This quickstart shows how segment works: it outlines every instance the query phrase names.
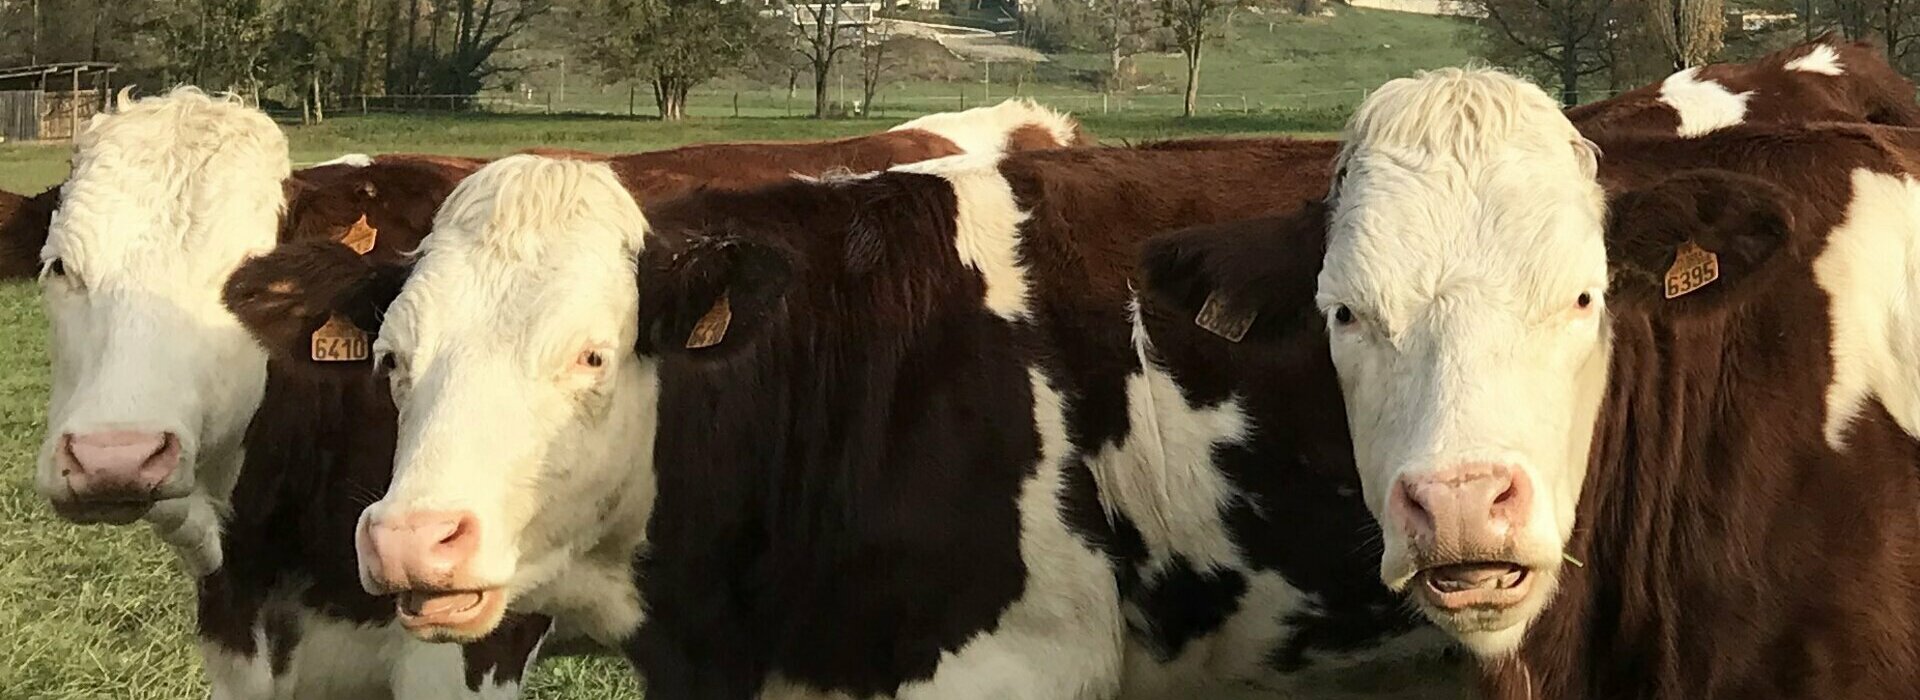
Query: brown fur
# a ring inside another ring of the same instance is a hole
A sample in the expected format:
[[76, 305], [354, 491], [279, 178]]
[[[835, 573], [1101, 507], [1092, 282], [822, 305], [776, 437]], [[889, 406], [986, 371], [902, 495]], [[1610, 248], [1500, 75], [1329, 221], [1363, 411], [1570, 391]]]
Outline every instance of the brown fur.
[[[1915, 104], [1915, 85], [1894, 70], [1878, 47], [1865, 42], [1848, 41], [1830, 32], [1811, 41], [1774, 52], [1747, 63], [1707, 65], [1698, 69], [1697, 80], [1716, 82], [1735, 94], [1752, 91], [1747, 100], [1746, 123], [1802, 123], [1821, 121], [1920, 126], [1920, 107]], [[1619, 129], [1675, 133], [1680, 124], [1677, 112], [1660, 101], [1661, 84], [1655, 82], [1602, 101], [1567, 109], [1567, 115], [1588, 135]], [[1831, 46], [1838, 53], [1843, 70], [1838, 76], [1785, 69], [1785, 64], [1803, 56], [1819, 45]]]
[[32, 278], [40, 272], [40, 251], [45, 243], [52, 213], [57, 206], [60, 193], [59, 186], [54, 186], [31, 198], [0, 190], [0, 280]]

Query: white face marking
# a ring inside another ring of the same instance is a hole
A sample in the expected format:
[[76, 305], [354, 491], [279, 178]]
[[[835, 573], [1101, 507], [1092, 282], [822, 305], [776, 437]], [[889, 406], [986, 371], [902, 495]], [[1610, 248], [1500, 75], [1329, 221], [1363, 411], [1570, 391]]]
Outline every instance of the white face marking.
[[505, 589], [508, 600], [535, 589], [574, 566], [576, 557], [610, 555], [623, 570], [645, 522], [654, 487], [650, 463], [656, 418], [654, 365], [631, 352], [637, 335], [635, 261], [647, 226], [639, 208], [605, 164], [519, 155], [493, 162], [463, 181], [440, 209], [420, 262], [390, 308], [375, 348], [376, 362], [392, 357], [390, 379], [400, 412], [394, 484], [363, 516], [363, 525], [423, 512], [462, 512], [476, 518], [478, 549], [457, 569], [451, 589]]
[[1715, 81], [1702, 81], [1697, 78], [1698, 68], [1689, 68], [1673, 74], [1661, 83], [1660, 100], [1678, 112], [1681, 123], [1677, 135], [1684, 137], [1696, 137], [1742, 123], [1747, 109], [1747, 101], [1753, 92], [1734, 93]]
[[998, 169], [999, 155], [982, 156], [954, 156], [895, 167], [893, 171], [940, 176], [952, 185], [957, 203], [957, 215], [955, 244], [960, 260], [980, 273], [986, 285], [986, 307], [1001, 318], [1011, 321], [1030, 319], [1030, 273], [1019, 257], [1020, 228], [1030, 214], [1020, 209], [1010, 184]]
[[1833, 47], [1822, 44], [1816, 46], [1805, 55], [1787, 62], [1783, 67], [1787, 70], [1814, 73], [1832, 76], [1838, 76], [1843, 74], [1844, 70], [1837, 51]]
[[[1497, 615], [1449, 614], [1415, 596], [1429, 616], [1484, 655], [1508, 650], [1548, 598], [1573, 521], [1595, 418], [1604, 388], [1609, 341], [1599, 297], [1607, 285], [1601, 190], [1594, 178], [1592, 155], [1551, 99], [1536, 87], [1497, 72], [1448, 69], [1389, 83], [1364, 102], [1350, 126], [1318, 299], [1329, 320], [1330, 349], [1342, 383], [1364, 495], [1384, 534], [1383, 581], [1397, 590], [1408, 589], [1427, 567], [1507, 561], [1533, 570], [1527, 596]], [[1493, 481], [1496, 474], [1514, 485], [1492, 491], [1487, 502], [1434, 513], [1429, 520], [1449, 527], [1418, 529], [1420, 509], [1404, 507], [1411, 489]]]
[[[284, 136], [264, 113], [183, 88], [162, 97], [144, 99], [97, 119], [76, 143], [75, 163], [43, 252], [45, 299], [51, 327], [53, 379], [46, 440], [40, 453], [37, 488], [56, 503], [74, 494], [61, 455], [69, 436], [134, 435], [177, 441], [178, 466], [151, 492], [162, 501], [189, 498], [212, 502], [195, 505], [171, 504], [159, 518], [200, 523], [228, 497], [238, 472], [240, 442], [264, 387], [265, 354], [221, 303], [222, 288], [229, 273], [246, 258], [274, 247], [290, 164]], [[200, 569], [217, 560], [217, 552], [188, 553], [191, 568]], [[184, 539], [204, 543], [210, 538], [201, 533]]]
[[1920, 234], [1920, 185], [1910, 178], [1858, 170], [1852, 176], [1852, 199], [1843, 222], [1830, 234], [1826, 247], [1814, 264], [1815, 279], [1831, 298], [1833, 377], [1827, 393], [1826, 441], [1837, 450], [1843, 450], [1848, 428], [1872, 398], [1880, 401], [1908, 434], [1920, 436]]
[[1003, 152], [1010, 133], [1024, 126], [1038, 126], [1050, 133], [1057, 144], [1070, 145], [1074, 143], [1075, 123], [1071, 118], [1024, 98], [1008, 99], [997, 105], [970, 109], [958, 112], [932, 114], [900, 124], [888, 131], [918, 129], [946, 138], [967, 154], [982, 154]]

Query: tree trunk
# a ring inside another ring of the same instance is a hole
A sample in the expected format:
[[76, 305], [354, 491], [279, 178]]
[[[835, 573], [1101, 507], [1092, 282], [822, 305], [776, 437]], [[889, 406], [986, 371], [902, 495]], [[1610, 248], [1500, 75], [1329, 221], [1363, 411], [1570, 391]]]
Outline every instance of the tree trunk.
[[420, 4], [422, 0], [409, 0], [409, 17], [407, 26], [406, 55], [404, 64], [406, 72], [404, 86], [407, 93], [413, 94], [418, 92], [419, 65], [418, 52], [418, 35]]
[[1202, 44], [1196, 42], [1188, 48], [1187, 57], [1188, 70], [1187, 83], [1184, 104], [1184, 116], [1193, 117], [1196, 113], [1200, 72]]
[[685, 104], [688, 88], [679, 80], [668, 77], [656, 77], [653, 83], [658, 112], [662, 121], [679, 121], [685, 118]]
[[829, 98], [830, 66], [823, 66], [816, 64], [814, 73], [815, 93], [815, 119], [823, 119], [828, 116]]
[[1562, 85], [1561, 98], [1564, 107], [1572, 107], [1579, 104], [1579, 87], [1578, 53], [1571, 49], [1562, 49], [1560, 56], [1560, 76]]
[[324, 122], [324, 109], [318, 70], [311, 75], [312, 96], [314, 116], [314, 123], [318, 124]]

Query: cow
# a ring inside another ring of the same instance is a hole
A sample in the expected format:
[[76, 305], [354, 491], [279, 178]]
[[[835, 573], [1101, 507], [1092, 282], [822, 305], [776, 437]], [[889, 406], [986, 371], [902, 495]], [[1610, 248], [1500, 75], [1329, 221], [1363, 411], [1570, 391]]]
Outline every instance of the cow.
[[1186, 235], [1148, 246], [1149, 290], [1173, 320], [1217, 293], [1265, 326], [1246, 337], [1295, 373], [1337, 376], [1343, 401], [1297, 408], [1344, 409], [1367, 504], [1381, 528], [1380, 577], [1478, 656], [1491, 698], [1912, 698], [1920, 687], [1920, 322], [1910, 301], [1920, 295], [1920, 132], [1862, 125], [1748, 125], [1694, 138], [1622, 133], [1587, 142], [1536, 86], [1491, 70], [1445, 70], [1387, 84], [1361, 106], [1350, 125], [1328, 206], [1254, 229]]
[[[1369, 523], [1340, 442], [1249, 425], [1257, 410], [1225, 395], [1186, 397], [1142, 366], [1131, 336], [1129, 278], [1137, 242], [1157, 230], [1292, 209], [1325, 191], [1332, 142], [1248, 140], [947, 158], [862, 177], [788, 182], [746, 192], [706, 192], [656, 205], [636, 202], [616, 172], [599, 164], [518, 156], [489, 164], [455, 188], [415, 262], [383, 265], [328, 242], [284, 247], [243, 267], [228, 284], [228, 303], [268, 347], [290, 348], [334, 314], [378, 323], [373, 363], [400, 408], [394, 484], [364, 515], [355, 535], [365, 585], [400, 597], [416, 633], [432, 639], [474, 639], [512, 610], [599, 622], [626, 650], [654, 698], [780, 696], [797, 693], [914, 697], [1157, 697], [1261, 688], [1326, 696], [1335, 689], [1302, 682], [1439, 654], [1443, 643], [1376, 580], [1363, 556], [1299, 547], [1280, 532], [1362, 533]], [[1265, 471], [1262, 453], [1326, 465], [1310, 473]], [[1417, 676], [1410, 695], [1442, 692]]]
[[[353, 559], [353, 524], [361, 509], [388, 484], [395, 416], [386, 392], [279, 368], [219, 301], [227, 275], [247, 258], [304, 240], [336, 241], [375, 260], [404, 260], [426, 230], [408, 227], [481, 160], [437, 157], [346, 157], [292, 174], [283, 135], [263, 113], [189, 88], [160, 97], [121, 104], [77, 141], [74, 173], [64, 185], [41, 256], [54, 356], [53, 390], [36, 484], [63, 517], [79, 522], [150, 523], [198, 579], [201, 652], [218, 697], [250, 697], [317, 692], [352, 697], [509, 697], [549, 627], [544, 616], [515, 616], [489, 637], [463, 646], [423, 644], [404, 633], [391, 597], [368, 595], [359, 585]], [[771, 177], [884, 165], [887, 157], [948, 153], [952, 141], [931, 130], [838, 141], [841, 151], [803, 144], [710, 149], [747, 170], [758, 152], [783, 164]], [[1071, 132], [1063, 115], [1036, 111], [1034, 123]], [[648, 161], [638, 154], [600, 160], [611, 167]], [[789, 157], [788, 149], [818, 155], [820, 162]], [[1009, 131], [1029, 124], [1007, 118]]]
[[1742, 63], [1696, 66], [1676, 72], [1659, 83], [1630, 90], [1608, 99], [1567, 109], [1567, 116], [1587, 135], [1622, 129], [1657, 131], [1691, 137], [1744, 123], [1804, 123], [1812, 121], [1861, 122], [1920, 128], [1920, 106], [1915, 103], [1915, 86], [1889, 64], [1883, 51], [1867, 42], [1847, 40], [1832, 31], [1823, 36]]
[[39, 270], [39, 249], [44, 241], [46, 228], [59, 197], [57, 186], [30, 197], [0, 190], [0, 280], [32, 278]]

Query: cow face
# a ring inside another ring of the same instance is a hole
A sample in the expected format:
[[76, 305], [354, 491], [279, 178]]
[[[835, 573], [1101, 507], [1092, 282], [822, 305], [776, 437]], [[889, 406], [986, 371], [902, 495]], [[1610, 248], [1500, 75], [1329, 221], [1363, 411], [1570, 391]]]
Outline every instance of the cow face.
[[555, 577], [583, 544], [578, 534], [605, 530], [604, 520], [635, 511], [628, 500], [650, 503], [651, 479], [636, 487], [633, 474], [647, 475], [652, 442], [654, 373], [633, 351], [637, 334], [635, 264], [646, 225], [642, 213], [605, 164], [515, 155], [481, 169], [458, 186], [438, 214], [419, 261], [384, 316], [372, 359], [389, 383], [400, 415], [393, 483], [385, 496], [364, 511], [355, 534], [363, 585], [374, 593], [401, 593], [400, 620], [424, 638], [471, 640], [497, 626], [509, 600]]
[[76, 143], [74, 166], [43, 250], [45, 299], [52, 328], [53, 382], [48, 417], [49, 432], [39, 456], [37, 486], [63, 516], [79, 522], [129, 522], [144, 515], [161, 527], [210, 517], [209, 501], [223, 501], [237, 475], [241, 437], [263, 391], [265, 356], [221, 302], [222, 283], [243, 260], [273, 247], [290, 167], [285, 139], [266, 114], [183, 87], [163, 97], [122, 104], [116, 113], [99, 116]]
[[1349, 127], [1317, 298], [1328, 325], [1331, 354], [1341, 380], [1366, 501], [1383, 529], [1382, 580], [1482, 654], [1506, 652], [1551, 596], [1585, 470], [1593, 423], [1604, 388], [1609, 338], [1602, 314], [1607, 278], [1601, 190], [1595, 180], [1596, 154], [1539, 88], [1497, 72], [1447, 70], [1389, 83], [1361, 106]]

